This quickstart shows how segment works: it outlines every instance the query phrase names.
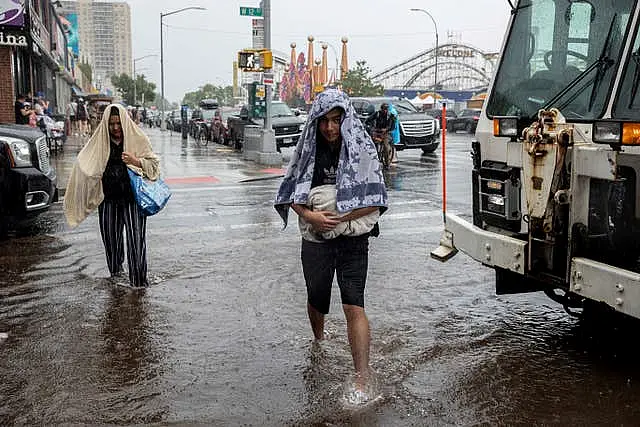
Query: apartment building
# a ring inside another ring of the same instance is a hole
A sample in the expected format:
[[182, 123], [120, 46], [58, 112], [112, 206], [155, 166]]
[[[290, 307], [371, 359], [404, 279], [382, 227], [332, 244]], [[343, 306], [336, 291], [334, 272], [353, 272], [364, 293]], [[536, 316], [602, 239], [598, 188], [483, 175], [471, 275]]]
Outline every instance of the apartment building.
[[80, 61], [85, 60], [91, 64], [93, 69], [93, 82], [95, 87], [100, 90], [105, 88], [112, 89], [111, 76], [123, 73], [131, 74], [132, 66], [131, 11], [127, 2], [118, 1], [78, 0], [76, 1], [61, 1], [63, 8], [62, 14], [71, 17], [70, 21], [77, 22], [78, 46], [78, 57]]

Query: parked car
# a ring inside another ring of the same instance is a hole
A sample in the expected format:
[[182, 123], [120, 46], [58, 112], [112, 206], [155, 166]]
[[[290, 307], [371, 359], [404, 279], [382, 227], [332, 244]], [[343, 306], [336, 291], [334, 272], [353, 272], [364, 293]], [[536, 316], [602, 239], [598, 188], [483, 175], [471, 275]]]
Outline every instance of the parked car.
[[462, 130], [466, 131], [470, 133], [474, 133], [476, 129], [477, 125], [481, 112], [481, 110], [477, 109], [464, 109], [455, 118], [451, 119], [447, 118], [447, 131], [454, 132], [458, 130]]
[[[276, 142], [276, 148], [279, 153], [282, 147], [287, 147], [296, 145], [306, 122], [305, 120], [300, 118], [289, 108], [287, 104], [281, 101], [273, 101], [271, 114], [272, 116], [272, 127], [274, 130]], [[234, 146], [238, 148], [242, 145], [244, 137], [244, 128], [248, 125], [264, 126], [264, 119], [250, 116], [250, 109], [245, 105], [241, 109], [238, 115], [230, 116], [227, 121], [230, 128], [230, 135]]]
[[423, 112], [419, 112], [408, 100], [383, 97], [375, 97], [369, 98], [355, 97], [350, 100], [363, 124], [368, 117], [380, 109], [380, 104], [387, 103], [393, 104], [398, 112], [400, 127], [400, 143], [394, 146], [398, 150], [417, 148], [422, 149], [423, 153], [430, 153], [436, 150], [439, 145], [440, 126], [437, 120]]
[[22, 125], [8, 125], [0, 125], [0, 232], [4, 231], [9, 223], [28, 220], [47, 210], [58, 199], [57, 178], [55, 170], [51, 167], [48, 148], [45, 134], [40, 129]]
[[182, 119], [180, 110], [171, 110], [167, 115], [167, 129], [173, 131], [177, 132], [181, 132]]
[[[435, 109], [428, 109], [424, 110], [425, 113], [438, 120], [439, 120], [441, 130], [443, 128], [442, 123], [442, 109], [438, 109], [434, 108]], [[447, 123], [451, 120], [456, 118], [457, 114], [451, 109], [447, 109], [446, 112], [446, 117]]]
[[212, 137], [211, 133], [212, 127], [216, 113], [219, 111], [219, 105], [217, 100], [213, 99], [204, 99], [200, 101], [198, 108], [193, 111], [190, 122], [190, 135], [195, 138], [198, 132], [203, 132], [207, 141], [211, 141]]

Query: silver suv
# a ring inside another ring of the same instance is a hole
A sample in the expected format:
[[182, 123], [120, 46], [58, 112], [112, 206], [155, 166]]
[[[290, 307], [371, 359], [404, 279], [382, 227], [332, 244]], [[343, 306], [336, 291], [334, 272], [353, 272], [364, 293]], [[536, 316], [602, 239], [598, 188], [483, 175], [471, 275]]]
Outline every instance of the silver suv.
[[381, 104], [385, 103], [392, 104], [398, 112], [400, 127], [400, 144], [396, 144], [396, 149], [400, 150], [418, 148], [422, 149], [423, 153], [431, 153], [435, 151], [439, 145], [440, 126], [437, 120], [427, 114], [420, 112], [407, 99], [397, 99], [385, 97], [352, 97], [351, 101], [356, 113], [363, 123], [372, 114], [379, 109]]

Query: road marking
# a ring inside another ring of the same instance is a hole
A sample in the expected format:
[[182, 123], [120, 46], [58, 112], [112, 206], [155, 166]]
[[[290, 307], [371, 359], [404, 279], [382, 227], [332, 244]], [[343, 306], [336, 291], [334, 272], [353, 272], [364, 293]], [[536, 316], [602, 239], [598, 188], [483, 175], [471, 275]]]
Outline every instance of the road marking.
[[270, 174], [274, 174], [278, 175], [283, 174], [286, 172], [284, 168], [268, 168], [266, 169], [262, 169], [261, 172]]
[[178, 177], [168, 178], [164, 179], [166, 184], [190, 184], [211, 183], [217, 183], [221, 181], [213, 176], [200, 176], [198, 177]]

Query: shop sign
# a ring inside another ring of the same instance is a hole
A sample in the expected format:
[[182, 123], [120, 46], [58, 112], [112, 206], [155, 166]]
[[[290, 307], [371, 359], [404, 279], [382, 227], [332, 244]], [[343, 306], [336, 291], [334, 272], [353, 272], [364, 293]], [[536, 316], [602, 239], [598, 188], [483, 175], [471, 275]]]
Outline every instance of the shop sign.
[[25, 22], [24, 18], [25, 14], [24, 0], [2, 0], [0, 3], [0, 26], [11, 27], [24, 27]]
[[47, 30], [39, 16], [35, 12], [33, 8], [30, 9], [31, 25], [31, 34], [34, 42], [38, 43], [40, 49], [49, 52], [51, 44], [49, 31]]
[[474, 53], [472, 49], [457, 47], [452, 47], [438, 50], [438, 55], [443, 57], [462, 58], [470, 58], [474, 57]]
[[65, 60], [65, 56], [67, 48], [66, 40], [61, 25], [56, 22], [56, 23], [52, 37], [53, 40], [51, 53], [55, 61], [60, 65], [64, 66], [66, 61]]
[[19, 32], [17, 31], [12, 31], [4, 30], [0, 32], [0, 45], [19, 47], [27, 47], [28, 45], [27, 37]]

